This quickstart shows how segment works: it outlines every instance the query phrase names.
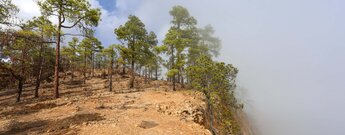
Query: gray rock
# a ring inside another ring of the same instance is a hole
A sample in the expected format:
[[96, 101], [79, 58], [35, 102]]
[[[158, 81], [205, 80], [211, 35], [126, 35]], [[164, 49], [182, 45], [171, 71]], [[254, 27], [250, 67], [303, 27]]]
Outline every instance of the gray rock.
[[144, 121], [144, 120], [140, 123], [139, 127], [146, 129], [155, 127], [159, 124], [154, 121]]

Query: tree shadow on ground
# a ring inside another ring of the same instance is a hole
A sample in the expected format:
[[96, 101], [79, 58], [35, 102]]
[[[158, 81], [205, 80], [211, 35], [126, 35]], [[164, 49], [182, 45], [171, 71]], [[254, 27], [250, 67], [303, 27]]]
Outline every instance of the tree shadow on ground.
[[54, 120], [38, 120], [26, 122], [10, 121], [6, 126], [6, 130], [8, 131], [0, 131], [0, 135], [19, 134], [29, 134], [27, 133], [34, 134], [41, 134], [44, 132], [48, 132], [54, 134], [65, 134], [70, 131], [75, 132], [78, 130], [76, 129], [69, 128], [72, 127], [70, 126], [83, 124], [84, 122], [88, 122], [105, 120], [104, 116], [103, 118], [99, 113], [79, 113], [62, 119]]
[[38, 134], [43, 132], [38, 132], [38, 131], [42, 131], [47, 128], [47, 126], [49, 122], [48, 120], [41, 120], [25, 122], [20, 122], [13, 120], [14, 121], [10, 121], [6, 126], [7, 131], [1, 132], [0, 131], [0, 135], [20, 134], [34, 133], [35, 131]]
[[14, 117], [24, 115], [26, 115], [38, 112], [43, 109], [48, 109], [57, 107], [62, 106], [67, 104], [65, 103], [61, 104], [51, 103], [36, 103], [38, 104], [30, 105], [25, 105], [21, 104], [14, 106], [14, 108], [8, 111], [2, 112], [0, 115], [2, 117], [10, 117], [8, 116]]

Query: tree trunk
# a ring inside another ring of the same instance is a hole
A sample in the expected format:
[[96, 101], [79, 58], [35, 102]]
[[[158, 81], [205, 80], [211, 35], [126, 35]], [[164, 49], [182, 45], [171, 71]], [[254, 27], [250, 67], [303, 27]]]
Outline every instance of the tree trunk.
[[188, 88], [190, 84], [190, 80], [188, 76], [186, 76], [186, 82]]
[[155, 80], [158, 80], [158, 68], [156, 68], [155, 71]]
[[94, 75], [94, 68], [95, 70], [94, 63], [94, 54], [92, 52], [91, 57], [92, 61], [91, 59], [92, 67], [92, 74], [91, 76], [93, 79]]
[[25, 75], [25, 71], [24, 62], [26, 60], [24, 60], [26, 52], [27, 51], [22, 51], [21, 58], [21, 70], [20, 74], [17, 78], [19, 82], [18, 83], [18, 91], [17, 102], [21, 101], [20, 100], [21, 94], [22, 94], [23, 84], [25, 81], [24, 82], [25, 78], [24, 80]]
[[[173, 84], [173, 91], [176, 91], [176, 83], [175, 85], [176, 81], [176, 77], [175, 76], [177, 75], [174, 74], [172, 78]], [[172, 46], [172, 64], [171, 69], [174, 69], [174, 49]]]
[[109, 91], [112, 91], [112, 82], [113, 68], [113, 59], [114, 59], [112, 54], [111, 59], [111, 61], [109, 69]]
[[209, 114], [209, 120], [210, 128], [212, 135], [216, 135], [216, 132], [213, 126], [213, 120], [214, 122], [213, 114], [212, 105], [210, 100], [211, 96], [210, 98], [210, 93], [205, 91], [204, 89], [203, 93], [205, 94], [207, 102], [207, 110]]
[[142, 67], [140, 66], [138, 67], [137, 65], [137, 70], [139, 70], [138, 74], [139, 72], [138, 76], [139, 74], [139, 78], [140, 77], [144, 75], [144, 72], [142, 72]]
[[122, 73], [123, 74], [125, 74], [125, 64], [123, 64]]
[[[134, 80], [135, 80], [135, 69], [134, 69], [134, 60], [132, 59], [132, 61], [131, 61], [131, 71], [133, 72], [131, 73], [131, 79], [130, 80], [129, 88], [133, 88], [134, 87]], [[133, 58], [133, 57], [132, 57]]]
[[148, 71], [149, 77], [148, 77], [150, 81], [152, 78], [152, 71], [150, 69]]
[[100, 59], [96, 59], [95, 66], [96, 64], [96, 69], [100, 69], [100, 62], [101, 60]]
[[177, 75], [177, 83], [180, 83], [180, 69]]
[[[72, 59], [71, 60], [71, 81], [75, 80], [74, 79], [74, 77], [75, 67], [76, 67], [74, 61], [75, 63], [75, 58], [74, 58]], [[76, 50], [77, 51], [75, 46], [73, 46], [73, 54], [76, 54]]]
[[211, 99], [208, 99], [207, 106], [208, 104], [209, 117], [210, 127], [212, 135], [216, 135], [216, 131], [214, 130], [213, 123], [214, 118], [213, 117], [213, 113], [212, 106], [209, 100]]
[[147, 82], [148, 75], [147, 72], [147, 67], [144, 67], [144, 76], [143, 74], [145, 82], [146, 84]]
[[135, 40], [133, 36], [132, 42], [133, 40], [132, 44], [133, 43], [131, 47], [131, 49], [133, 52], [132, 51], [131, 64], [131, 70], [132, 70], [130, 82], [129, 87], [132, 88], [134, 87], [135, 73], [135, 71], [134, 66], [135, 68], [134, 64], [134, 60], [135, 54], [134, 55], [135, 49]]
[[54, 80], [55, 97], [55, 98], [59, 98], [59, 69], [60, 65], [59, 61], [60, 57], [60, 48], [61, 32], [61, 16], [60, 14], [58, 18], [59, 24], [58, 22], [57, 38], [55, 51], [56, 51], [55, 65]]
[[180, 81], [182, 89], [183, 87], [184, 89], [184, 84], [183, 71], [184, 73], [182, 66], [181, 69], [181, 77], [180, 75], [181, 79], [181, 81]]
[[173, 91], [176, 91], [176, 83], [175, 85], [176, 81], [176, 78], [174, 74], [173, 79]]
[[39, 96], [39, 89], [41, 81], [43, 71], [42, 70], [43, 66], [44, 65], [40, 64], [39, 71], [38, 75], [36, 79], [35, 94], [35, 98], [38, 98]]
[[22, 94], [23, 84], [23, 80], [21, 79], [19, 79], [18, 87], [18, 91], [17, 102], [20, 102], [21, 94]]
[[75, 80], [74, 79], [74, 65], [71, 69], [71, 81]]
[[[36, 78], [35, 93], [35, 98], [38, 98], [39, 94], [39, 89], [41, 81], [42, 71], [42, 65], [43, 67], [42, 63], [43, 59], [42, 61], [43, 44], [42, 42], [40, 45], [40, 48], [38, 62], [38, 67], [37, 65], [38, 70], [36, 74]], [[43, 35], [42, 38], [43, 40]]]
[[87, 64], [87, 58], [86, 51], [87, 51], [85, 47], [84, 52], [84, 68], [83, 77], [84, 75], [83, 82], [85, 85], [86, 81], [86, 74], [87, 66], [86, 68]]

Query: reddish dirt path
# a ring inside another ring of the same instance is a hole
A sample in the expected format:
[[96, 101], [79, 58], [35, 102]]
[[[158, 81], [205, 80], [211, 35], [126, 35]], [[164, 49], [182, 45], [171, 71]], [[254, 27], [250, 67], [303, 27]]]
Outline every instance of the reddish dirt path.
[[38, 99], [32, 99], [30, 88], [27, 88], [23, 96], [24, 102], [17, 104], [13, 103], [15, 94], [2, 94], [0, 97], [0, 134], [81, 134], [92, 135], [96, 134], [123, 135], [165, 135], [173, 135], [177, 134], [186, 135], [208, 135], [211, 133], [202, 126], [197, 123], [203, 123], [202, 114], [205, 105], [199, 92], [187, 91], [182, 91], [172, 92], [166, 82], [162, 81], [154, 81], [149, 84], [145, 84], [142, 79], [138, 79], [142, 85], [135, 89], [129, 90], [126, 89], [128, 79], [122, 79], [119, 76], [114, 83], [114, 89], [123, 92], [133, 91], [130, 93], [124, 93], [108, 92], [105, 86], [106, 80], [98, 78], [89, 80], [83, 85], [77, 82], [70, 82], [62, 83], [61, 88], [61, 98], [57, 99], [50, 99], [51, 88], [48, 87], [41, 90], [43, 96]]

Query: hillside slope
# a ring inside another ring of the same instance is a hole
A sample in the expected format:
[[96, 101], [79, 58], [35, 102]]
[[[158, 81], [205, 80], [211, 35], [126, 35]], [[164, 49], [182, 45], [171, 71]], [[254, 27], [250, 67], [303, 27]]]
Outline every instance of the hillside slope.
[[94, 78], [86, 81], [86, 84], [82, 84], [81, 81], [74, 81], [64, 80], [61, 85], [61, 98], [57, 99], [52, 99], [53, 90], [52, 85], [48, 83], [43, 85], [40, 91], [41, 98], [37, 99], [33, 99], [33, 92], [31, 87], [25, 88], [22, 103], [15, 103], [15, 92], [2, 92], [0, 96], [0, 134], [79, 134], [92, 135], [96, 134], [141, 135], [170, 135], [174, 134], [203, 135], [210, 135], [211, 133], [201, 125], [204, 121], [202, 116], [205, 109], [205, 104], [200, 93], [192, 91], [184, 90], [174, 92], [166, 81], [152, 81], [146, 84], [142, 78], [137, 79], [140, 85], [134, 89], [128, 90], [127, 87], [128, 78], [123, 78], [119, 76], [115, 76], [114, 87], [114, 91], [110, 93], [106, 87], [106, 79]]

